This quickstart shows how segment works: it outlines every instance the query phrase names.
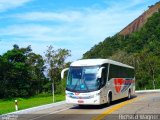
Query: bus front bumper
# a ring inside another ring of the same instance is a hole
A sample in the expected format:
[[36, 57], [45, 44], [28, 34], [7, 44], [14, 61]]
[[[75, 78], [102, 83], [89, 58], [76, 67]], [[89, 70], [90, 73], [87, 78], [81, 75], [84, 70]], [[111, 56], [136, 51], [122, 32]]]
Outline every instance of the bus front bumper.
[[74, 104], [85, 105], [100, 105], [101, 104], [100, 99], [100, 97], [98, 96], [93, 98], [87, 99], [79, 99], [73, 98], [66, 96], [66, 103], [70, 104]]

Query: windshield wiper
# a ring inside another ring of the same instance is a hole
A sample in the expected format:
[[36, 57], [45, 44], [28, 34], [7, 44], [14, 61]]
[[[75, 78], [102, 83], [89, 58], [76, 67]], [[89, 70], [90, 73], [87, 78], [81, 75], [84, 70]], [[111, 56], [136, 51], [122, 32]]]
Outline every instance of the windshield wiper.
[[88, 87], [84, 79], [83, 80], [83, 81], [86, 86], [88, 93], [89, 91]]
[[75, 87], [72, 89], [75, 90], [76, 86], [77, 88], [78, 82], [80, 82], [80, 78], [76, 83]]

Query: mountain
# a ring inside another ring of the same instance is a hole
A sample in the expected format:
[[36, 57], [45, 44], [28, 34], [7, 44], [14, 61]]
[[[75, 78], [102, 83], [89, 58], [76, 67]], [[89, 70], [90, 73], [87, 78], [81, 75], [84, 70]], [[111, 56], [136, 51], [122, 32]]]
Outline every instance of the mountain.
[[123, 29], [118, 33], [121, 35], [128, 35], [132, 33], [137, 31], [138, 30], [146, 23], [148, 18], [150, 17], [156, 12], [160, 11], [160, 2], [158, 2], [154, 5], [148, 7], [150, 8], [146, 11], [136, 19]]
[[[159, 2], [149, 8], [150, 9], [145, 12], [139, 17], [117, 34], [111, 37], [106, 38], [104, 41], [94, 46], [88, 51], [83, 55], [83, 58], [107, 58], [121, 62], [135, 67], [136, 86], [137, 89], [151, 89], [160, 88], [160, 13], [159, 6], [160, 8], [160, 4]], [[142, 18], [143, 18], [143, 22], [142, 23]]]

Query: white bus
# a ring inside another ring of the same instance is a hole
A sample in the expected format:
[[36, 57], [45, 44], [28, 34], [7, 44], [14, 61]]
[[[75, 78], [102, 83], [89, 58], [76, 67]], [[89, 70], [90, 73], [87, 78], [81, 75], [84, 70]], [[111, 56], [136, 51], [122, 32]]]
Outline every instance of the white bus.
[[64, 77], [64, 72], [68, 70], [67, 82], [66, 89], [66, 103], [76, 104], [83, 105], [98, 105], [106, 103], [110, 104], [110, 102], [119, 99], [126, 97], [131, 98], [131, 97], [135, 92], [135, 83], [134, 68], [131, 66], [122, 63], [107, 59], [82, 59], [84, 60], [79, 60], [72, 63], [71, 63], [70, 67], [63, 70], [62, 69], [61, 76], [62, 80]]

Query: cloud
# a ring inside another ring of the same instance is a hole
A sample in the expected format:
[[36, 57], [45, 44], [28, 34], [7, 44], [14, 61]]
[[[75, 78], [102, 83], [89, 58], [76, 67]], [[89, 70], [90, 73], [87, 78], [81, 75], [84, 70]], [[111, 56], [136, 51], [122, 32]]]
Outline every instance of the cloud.
[[30, 36], [35, 34], [36, 31], [38, 34], [43, 34], [50, 31], [50, 29], [48, 27], [39, 25], [34, 25], [30, 24], [28, 25], [13, 25], [9, 26], [4, 29], [3, 28], [1, 29], [0, 30], [1, 35], [8, 35], [23, 36]]
[[[101, 10], [96, 9], [96, 10], [92, 9], [91, 10], [81, 11], [63, 11], [58, 13], [56, 12], [32, 12], [21, 14], [19, 14], [13, 15], [11, 19], [16, 19], [22, 21], [27, 21], [28, 23], [29, 24], [21, 25], [13, 25], [2, 29], [2, 31], [0, 28], [1, 35], [8, 35], [25, 37], [29, 37], [33, 40], [37, 40], [50, 41], [57, 40], [55, 41], [74, 40], [80, 40], [88, 39], [88, 41], [94, 41], [92, 45], [103, 39], [107, 36], [110, 36], [114, 34], [124, 27], [124, 26], [137, 17], [138, 16], [136, 15], [141, 13], [139, 11], [129, 12], [127, 11], [122, 13], [121, 9], [117, 11], [112, 10], [112, 12], [107, 9]], [[46, 23], [45, 25], [38, 22], [41, 22]], [[58, 22], [58, 25], [54, 23]]]
[[[116, 11], [114, 10], [118, 11], [118, 10], [122, 11], [125, 10], [123, 11], [127, 10], [128, 11], [132, 9], [132, 11], [134, 7], [141, 5], [141, 7], [143, 7], [149, 2], [151, 1], [149, 0], [131, 0], [133, 1], [127, 0], [122, 0], [124, 1], [120, 0], [110, 0], [112, 1], [105, 0], [105, 3], [109, 6], [108, 9], [108, 10], [112, 11]], [[147, 9], [147, 6], [146, 7]]]
[[61, 21], [66, 22], [64, 21], [69, 22], [71, 22], [76, 20], [80, 18], [81, 17], [81, 13], [77, 11], [69, 11], [65, 12], [32, 12], [21, 14], [17, 14], [13, 16], [12, 17], [23, 20], [34, 21]]
[[0, 31], [1, 34], [0, 35], [2, 38], [5, 37], [10, 37], [15, 40], [20, 41], [27, 41], [38, 42], [36, 41], [43, 42], [52, 42], [54, 41], [63, 42], [67, 40], [68, 42], [74, 40], [80, 40], [74, 35], [76, 31], [70, 30], [70, 27], [65, 26], [61, 26], [47, 25], [49, 26], [42, 25], [30, 24], [26, 24], [24, 25], [15, 25], [9, 26], [5, 28], [1, 28]]
[[0, 0], [0, 12], [4, 12], [4, 11], [18, 7], [22, 6], [27, 3], [31, 1], [32, 0]]
[[[82, 10], [68, 10], [54, 11], [46, 12], [42, 11], [38, 11], [26, 12], [22, 14], [13, 14], [6, 17], [16, 21], [17, 21], [17, 24], [8, 25], [0, 29], [0, 38], [5, 39], [10, 39], [14, 43], [19, 43], [23, 46], [28, 44], [32, 45], [33, 50], [37, 52], [42, 53], [46, 50], [45, 47], [51, 44], [56, 47], [68, 49], [72, 51], [72, 59], [75, 60], [80, 58], [85, 51], [89, 50], [93, 46], [101, 41], [103, 41], [106, 37], [111, 36], [115, 34], [125, 27], [125, 26], [131, 22], [142, 13], [144, 8], [137, 8], [131, 11], [131, 8], [143, 3], [145, 0], [138, 1], [140, 0], [134, 0], [131, 2], [128, 0], [126, 0], [119, 3], [112, 2], [108, 3], [108, 7], [101, 9], [95, 7], [85, 8]], [[0, 19], [5, 19], [6, 15], [5, 17]]]

